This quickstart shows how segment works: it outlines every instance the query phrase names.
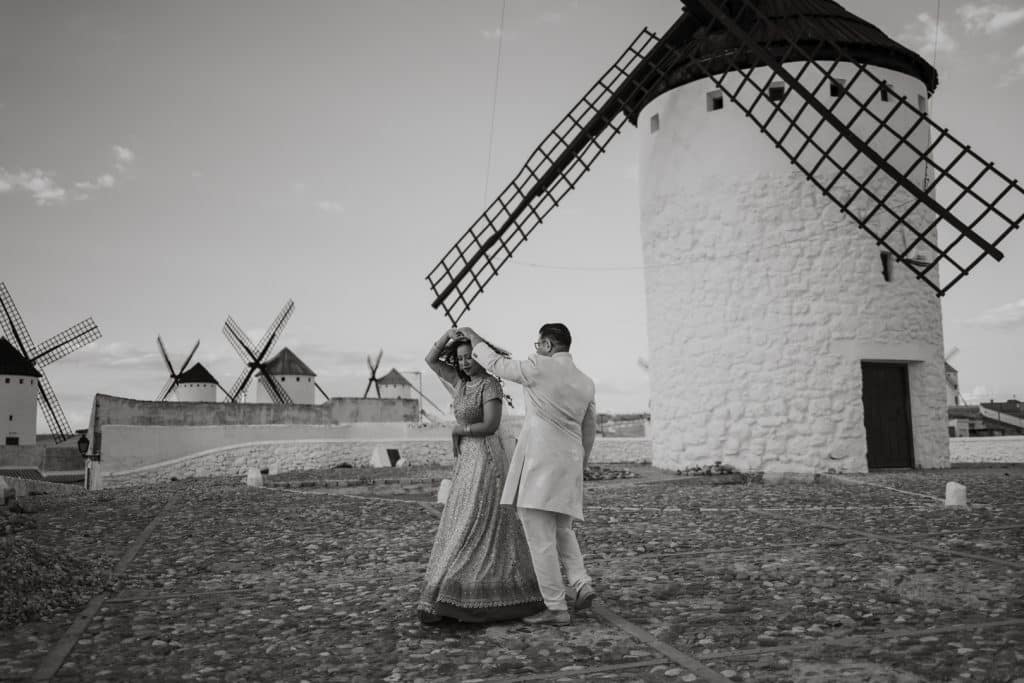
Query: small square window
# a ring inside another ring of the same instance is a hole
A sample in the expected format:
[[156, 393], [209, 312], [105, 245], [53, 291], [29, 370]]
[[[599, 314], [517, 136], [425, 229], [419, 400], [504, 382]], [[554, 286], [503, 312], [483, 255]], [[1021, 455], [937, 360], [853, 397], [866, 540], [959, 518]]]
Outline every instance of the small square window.
[[769, 86], [767, 97], [769, 101], [778, 102], [784, 100], [786, 93], [786, 88], [784, 84], [778, 83], [774, 83]]
[[707, 94], [707, 111], [716, 111], [724, 108], [724, 98], [721, 91], [715, 90], [717, 91], [712, 91]]
[[19, 378], [19, 384], [23, 384], [24, 381], [23, 378]]
[[830, 83], [830, 95], [833, 97], [840, 97], [846, 92], [846, 81], [842, 79], [833, 79]]
[[15, 446], [19, 445], [19, 437], [5, 437], [5, 445], [11, 446]]
[[8, 377], [6, 378], [5, 379], [5, 383], [10, 383], [10, 378]]
[[880, 86], [880, 99], [884, 102], [889, 102], [893, 93], [891, 87], [887, 82], [883, 82]]
[[657, 132], [660, 128], [660, 118], [659, 114], [653, 114], [650, 119], [650, 132], [653, 133]]
[[928, 112], [928, 102], [927, 97], [923, 95], [918, 95], [918, 108], [920, 113], [927, 114]]
[[9, 421], [13, 421], [13, 415], [9, 415]]

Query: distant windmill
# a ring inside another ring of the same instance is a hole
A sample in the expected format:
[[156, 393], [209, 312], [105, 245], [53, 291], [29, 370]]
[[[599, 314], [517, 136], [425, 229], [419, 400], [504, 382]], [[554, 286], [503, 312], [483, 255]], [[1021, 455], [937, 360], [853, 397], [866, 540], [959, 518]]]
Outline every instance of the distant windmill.
[[178, 385], [180, 376], [184, 373], [189, 363], [199, 347], [200, 342], [198, 339], [194, 346], [177, 372], [171, 363], [164, 345], [160, 336], [157, 339], [159, 350], [169, 373], [169, 378], [157, 396], [156, 401], [165, 401], [175, 389]]
[[287, 392], [275, 378], [265, 367], [270, 359], [270, 354], [284, 327], [294, 310], [294, 302], [289, 300], [268, 328], [258, 344], [253, 343], [233, 318], [229, 316], [223, 328], [223, 332], [246, 366], [227, 394], [229, 402], [237, 402], [239, 397], [245, 390], [253, 375], [259, 370], [259, 381], [274, 403], [285, 404], [294, 403]]
[[4, 283], [0, 281], [0, 330], [39, 374], [39, 382], [37, 400], [52, 435], [57, 443], [66, 441], [73, 433], [54, 392], [42, 368], [99, 339], [101, 335], [99, 328], [90, 317], [35, 346], [14, 302]]
[[369, 380], [363, 395], [363, 398], [367, 398], [371, 387], [375, 387], [377, 398], [381, 398], [381, 394], [379, 380], [376, 375], [378, 369], [383, 355], [383, 351], [382, 348], [379, 352], [375, 362], [373, 361], [371, 356], [367, 356], [367, 362], [370, 372]]
[[[178, 370], [175, 371], [161, 338], [158, 335], [157, 340], [160, 352], [169, 373], [169, 379], [157, 396], [156, 401], [166, 401], [172, 393], [178, 393], [179, 386], [183, 384], [201, 383], [201, 386], [210, 385], [209, 390], [215, 393], [214, 385], [227, 395], [227, 390], [217, 382], [201, 363], [196, 363], [192, 368], [188, 367], [200, 344], [198, 340]], [[191, 399], [194, 400], [214, 400], [216, 396], [212, 396], [208, 399]], [[179, 394], [179, 400], [184, 400]]]

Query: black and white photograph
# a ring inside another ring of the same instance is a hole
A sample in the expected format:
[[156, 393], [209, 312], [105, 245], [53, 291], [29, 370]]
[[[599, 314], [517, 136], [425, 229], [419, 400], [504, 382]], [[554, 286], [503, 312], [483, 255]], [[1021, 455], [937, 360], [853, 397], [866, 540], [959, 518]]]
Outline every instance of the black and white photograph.
[[0, 0], [0, 681], [409, 681], [1024, 683], [1024, 90], [1024, 3], [1013, 0]]

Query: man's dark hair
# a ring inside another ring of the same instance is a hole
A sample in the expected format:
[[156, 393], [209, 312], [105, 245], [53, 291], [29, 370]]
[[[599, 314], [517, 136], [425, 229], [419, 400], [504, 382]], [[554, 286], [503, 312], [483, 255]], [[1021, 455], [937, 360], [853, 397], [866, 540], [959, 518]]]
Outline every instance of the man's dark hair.
[[572, 339], [570, 332], [566, 325], [559, 323], [549, 323], [543, 325], [539, 331], [539, 337], [548, 339], [554, 344], [564, 348], [568, 350], [571, 347]]

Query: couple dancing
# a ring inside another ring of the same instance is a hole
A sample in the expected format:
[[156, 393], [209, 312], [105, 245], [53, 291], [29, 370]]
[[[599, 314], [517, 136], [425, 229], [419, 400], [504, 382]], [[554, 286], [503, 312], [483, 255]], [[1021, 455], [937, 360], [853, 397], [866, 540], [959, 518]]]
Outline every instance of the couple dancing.
[[[518, 619], [530, 624], [570, 625], [571, 621], [559, 562], [565, 566], [575, 611], [589, 608], [595, 596], [571, 522], [582, 519], [583, 472], [597, 433], [593, 381], [576, 368], [569, 351], [572, 340], [566, 325], [553, 323], [541, 326], [534, 354], [521, 361], [511, 359], [508, 353], [489, 344], [468, 326], [447, 331], [432, 347], [425, 360], [440, 379], [452, 388], [456, 424], [453, 430], [456, 460], [450, 493], [439, 524], [417, 610], [422, 622], [431, 624], [448, 618], [466, 622], [483, 622]], [[504, 392], [499, 378], [523, 385], [527, 415], [512, 454], [508, 452], [499, 433]]]

